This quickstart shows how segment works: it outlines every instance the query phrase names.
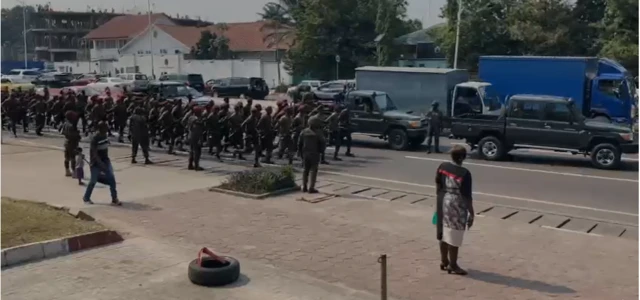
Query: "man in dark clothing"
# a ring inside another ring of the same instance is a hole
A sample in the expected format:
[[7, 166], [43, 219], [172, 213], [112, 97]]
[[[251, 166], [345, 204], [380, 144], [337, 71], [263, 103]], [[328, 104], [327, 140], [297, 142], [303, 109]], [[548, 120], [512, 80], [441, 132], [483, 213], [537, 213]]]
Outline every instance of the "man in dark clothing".
[[261, 162], [268, 164], [273, 164], [272, 160], [273, 144], [273, 133], [274, 133], [272, 125], [272, 115], [273, 111], [271, 106], [267, 106], [265, 109], [265, 113], [260, 118], [258, 122], [257, 128], [260, 138], [260, 149], [265, 151], [265, 159]]
[[206, 120], [207, 141], [209, 149], [209, 154], [213, 156], [213, 147], [216, 147], [215, 155], [218, 160], [222, 160], [221, 159], [220, 155], [222, 151], [221, 138], [222, 138], [221, 131], [221, 126], [219, 113], [219, 106], [213, 105], [210, 112], [208, 114]]
[[[184, 147], [183, 136], [185, 132], [185, 126], [181, 122], [184, 116], [184, 109], [182, 105], [182, 101], [178, 100], [173, 100], [175, 101], [175, 105], [172, 111], [174, 122], [173, 127], [174, 143], [178, 145], [178, 151], [184, 151]], [[168, 147], [173, 150], [173, 144]]]
[[70, 110], [65, 113], [66, 121], [62, 128], [62, 133], [65, 137], [64, 146], [64, 158], [65, 176], [70, 177], [75, 170], [76, 165], [75, 156], [76, 149], [78, 148], [81, 138], [80, 133], [77, 128], [77, 115], [74, 111]]
[[293, 118], [292, 127], [293, 134], [292, 139], [292, 143], [294, 153], [298, 153], [298, 141], [301, 133], [307, 126], [306, 122], [307, 120], [306, 114], [304, 110], [305, 109], [299, 109], [299, 111], [295, 117]]
[[257, 128], [258, 123], [260, 116], [260, 114], [256, 108], [253, 108], [249, 117], [242, 123], [242, 127], [244, 131], [245, 135], [245, 143], [246, 147], [251, 147], [255, 151], [254, 162], [254, 167], [260, 167], [259, 159], [261, 151], [260, 146], [260, 141], [259, 134]]
[[298, 141], [298, 148], [303, 161], [303, 185], [302, 192], [316, 193], [318, 192], [315, 188], [316, 181], [321, 152], [324, 150], [324, 139], [318, 135], [318, 131], [322, 129], [317, 127], [319, 123], [315, 122], [308, 127], [304, 129], [301, 134]]
[[[128, 116], [127, 112], [127, 108], [124, 103], [124, 99], [120, 98], [116, 102], [115, 106], [109, 111], [112, 113], [114, 121], [114, 126], [118, 132], [118, 142], [124, 143], [124, 132], [126, 125]], [[146, 128], [146, 123], [145, 126]]]
[[204, 169], [200, 166], [200, 162], [202, 147], [202, 140], [205, 128], [204, 120], [202, 118], [202, 107], [195, 107], [192, 114], [189, 118], [188, 124], [189, 138], [188, 138], [190, 149], [189, 153], [188, 168], [190, 170], [200, 171]]
[[239, 159], [245, 159], [242, 155], [243, 151], [243, 132], [242, 125], [243, 121], [241, 108], [238, 106], [234, 106], [234, 111], [232, 115], [228, 119], [228, 125], [230, 133], [229, 136], [229, 142], [225, 145], [226, 147], [231, 146], [235, 147], [233, 156]]
[[20, 118], [19, 104], [19, 100], [12, 94], [7, 100], [2, 103], [3, 110], [10, 120], [10, 124], [9, 124], [11, 132], [13, 133], [14, 137], [17, 137], [16, 128], [17, 130], [17, 124]]
[[76, 111], [78, 114], [78, 119], [83, 122], [82, 123], [82, 133], [86, 133], [87, 129], [87, 125], [86, 110], [88, 102], [88, 98], [84, 90], [82, 90], [80, 94], [77, 98], [76, 106]]
[[338, 117], [338, 122], [340, 134], [340, 144], [342, 144], [342, 141], [346, 139], [345, 146], [346, 144], [347, 150], [345, 156], [351, 157], [355, 156], [351, 153], [351, 149], [352, 141], [351, 132], [350, 113], [348, 108], [343, 108]]
[[[326, 146], [326, 139], [324, 135], [324, 123], [320, 118], [319, 112], [319, 108], [315, 108], [310, 114], [310, 116], [308, 120], [308, 126], [311, 128], [315, 128], [317, 135], [322, 139], [322, 143], [325, 148]], [[330, 164], [326, 161], [325, 156], [325, 151], [324, 147], [320, 153], [321, 158], [320, 163], [323, 164]]]
[[292, 133], [291, 131], [293, 122], [292, 115], [292, 111], [290, 107], [286, 107], [284, 115], [278, 120], [277, 127], [279, 138], [279, 147], [278, 158], [282, 160], [284, 153], [286, 149], [289, 164], [293, 164], [293, 158], [294, 152], [291, 137]]
[[134, 110], [134, 114], [130, 117], [130, 125], [132, 148], [132, 156], [131, 163], [133, 164], [137, 163], [136, 159], [139, 145], [142, 149], [143, 155], [145, 159], [145, 164], [152, 164], [149, 158], [149, 130], [148, 126], [147, 121], [144, 115], [145, 114], [144, 109], [139, 107]]
[[427, 149], [427, 153], [431, 153], [431, 146], [432, 140], [435, 140], [435, 153], [441, 153], [439, 146], [439, 140], [441, 128], [442, 120], [442, 113], [439, 109], [439, 103], [437, 102], [432, 103], [432, 108], [430, 112], [426, 115], [429, 125], [428, 130]]
[[161, 133], [162, 138], [158, 142], [158, 147], [163, 148], [161, 143], [164, 139], [164, 142], [169, 144], [168, 154], [174, 154], [173, 148], [175, 142], [175, 138], [173, 130], [174, 124], [174, 119], [171, 113], [171, 106], [167, 103], [162, 110], [160, 117], [160, 123], [162, 134]]
[[113, 167], [108, 154], [109, 141], [108, 136], [108, 127], [107, 123], [103, 121], [100, 121], [95, 124], [96, 134], [91, 138], [90, 147], [90, 170], [91, 176], [84, 195], [83, 200], [85, 204], [93, 204], [91, 197], [95, 185], [100, 177], [109, 185], [111, 197], [112, 199], [111, 204], [117, 206], [121, 206], [122, 204], [118, 199], [116, 186], [117, 184], [114, 174]]
[[244, 105], [243, 110], [243, 116], [245, 119], [249, 117], [250, 116], [253, 104], [253, 99], [250, 97], [249, 96], [246, 100], [246, 105]]

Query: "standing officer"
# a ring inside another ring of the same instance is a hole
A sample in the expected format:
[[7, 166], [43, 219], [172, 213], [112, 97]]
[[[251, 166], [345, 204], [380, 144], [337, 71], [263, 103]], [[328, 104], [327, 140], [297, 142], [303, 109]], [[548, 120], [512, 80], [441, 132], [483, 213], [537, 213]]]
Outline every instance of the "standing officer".
[[315, 122], [310, 123], [310, 127], [304, 129], [301, 134], [298, 141], [298, 150], [301, 155], [303, 163], [303, 185], [302, 192], [316, 193], [318, 192], [315, 188], [316, 181], [321, 152], [325, 149], [324, 140], [318, 133], [321, 129], [321, 123]]
[[334, 111], [325, 121], [327, 124], [330, 140], [333, 145], [335, 149], [333, 159], [337, 161], [342, 160], [338, 156], [341, 144], [340, 132], [339, 121], [340, 107], [336, 104]]
[[268, 164], [273, 164], [272, 160], [273, 144], [273, 133], [274, 133], [272, 125], [272, 114], [273, 110], [271, 106], [267, 106], [265, 109], [265, 113], [259, 119], [257, 127], [260, 138], [260, 149], [265, 151], [265, 159], [261, 162]]
[[198, 171], [204, 170], [199, 164], [201, 156], [202, 146], [202, 140], [205, 128], [204, 120], [202, 118], [202, 107], [194, 107], [193, 112], [189, 119], [188, 125], [189, 139], [189, 143], [190, 149], [189, 154], [188, 169]]
[[[320, 119], [319, 108], [320, 107], [316, 107], [310, 114], [308, 121], [308, 126], [311, 128], [315, 128], [317, 134], [322, 140], [322, 145], [326, 148], [326, 139], [324, 135], [324, 122]], [[323, 148], [320, 153], [321, 157], [320, 164], [329, 164], [325, 158], [325, 149]]]
[[431, 147], [432, 139], [436, 140], [435, 141], [435, 153], [441, 153], [439, 146], [439, 140], [442, 121], [442, 113], [439, 109], [439, 103], [437, 102], [432, 103], [432, 108], [430, 112], [426, 115], [429, 125], [428, 130], [427, 149], [427, 153], [431, 153]]
[[143, 155], [145, 159], [145, 164], [153, 164], [149, 159], [149, 129], [147, 121], [144, 115], [145, 113], [144, 108], [139, 107], [134, 110], [134, 115], [131, 116], [130, 121], [131, 138], [132, 146], [132, 155], [131, 164], [136, 164], [137, 163], [136, 159], [139, 145], [142, 149]]
[[277, 128], [279, 137], [279, 147], [278, 158], [282, 160], [284, 153], [286, 149], [289, 164], [293, 164], [293, 155], [294, 153], [291, 136], [292, 134], [291, 130], [293, 121], [292, 116], [292, 111], [290, 107], [286, 107], [284, 110], [284, 115], [280, 117], [277, 124]]
[[338, 122], [340, 134], [340, 145], [343, 139], [346, 139], [346, 143], [347, 150], [344, 156], [351, 157], [355, 157], [351, 152], [352, 139], [351, 134], [350, 112], [348, 107], [343, 108], [338, 117]]

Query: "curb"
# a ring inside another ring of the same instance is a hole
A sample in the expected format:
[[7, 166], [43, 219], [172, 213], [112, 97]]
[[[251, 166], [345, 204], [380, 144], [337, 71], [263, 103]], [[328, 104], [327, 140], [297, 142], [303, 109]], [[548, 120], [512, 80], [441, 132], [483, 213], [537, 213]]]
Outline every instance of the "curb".
[[222, 193], [235, 196], [259, 200], [269, 197], [276, 196], [299, 190], [300, 188], [297, 186], [288, 188], [282, 189], [267, 193], [261, 194], [252, 194], [236, 191], [226, 189], [218, 187], [211, 187], [208, 191]]
[[83, 250], [115, 243], [123, 241], [123, 238], [116, 232], [112, 230], [104, 230], [85, 234], [40, 242], [31, 243], [1, 250], [2, 268], [30, 262], [47, 258], [51, 258], [64, 255]]

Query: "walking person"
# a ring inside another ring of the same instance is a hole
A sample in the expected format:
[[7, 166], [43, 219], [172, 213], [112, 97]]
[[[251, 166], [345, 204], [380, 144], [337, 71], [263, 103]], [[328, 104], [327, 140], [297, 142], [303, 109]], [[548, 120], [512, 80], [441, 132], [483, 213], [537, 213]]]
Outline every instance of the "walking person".
[[139, 146], [142, 150], [143, 156], [145, 160], [144, 164], [148, 165], [153, 163], [149, 158], [149, 128], [145, 116], [145, 112], [143, 108], [137, 107], [139, 108], [135, 108], [134, 113], [129, 120], [130, 124], [130, 130], [132, 146], [132, 152], [131, 163], [136, 165], [137, 159], [136, 161]]
[[302, 158], [303, 164], [303, 185], [302, 192], [316, 193], [318, 192], [315, 187], [317, 177], [318, 167], [321, 160], [321, 153], [325, 148], [325, 140], [321, 135], [320, 131], [322, 127], [322, 123], [318, 122], [310, 122], [308, 127], [301, 132], [298, 142], [298, 150]]
[[427, 116], [429, 126], [428, 127], [427, 152], [428, 154], [431, 153], [431, 148], [432, 140], [434, 140], [435, 153], [441, 153], [439, 146], [439, 139], [441, 130], [442, 120], [443, 116], [441, 111], [439, 109], [439, 103], [437, 102], [432, 103], [432, 108], [430, 112], [428, 112]]
[[441, 258], [441, 262], [440, 266], [441, 270], [446, 270], [450, 274], [465, 275], [468, 273], [459, 266], [457, 261], [460, 247], [461, 247], [465, 231], [472, 227], [474, 220], [474, 211], [472, 197], [472, 180], [471, 173], [461, 165], [466, 158], [467, 153], [465, 148], [459, 145], [455, 145], [450, 152], [452, 161], [443, 163], [438, 167], [435, 180], [436, 184], [437, 198], [437, 206], [436, 210], [437, 218], [437, 238], [439, 242]]
[[70, 110], [65, 113], [66, 122], [62, 125], [62, 133], [65, 139], [64, 144], [64, 158], [65, 176], [69, 177], [73, 177], [73, 173], [76, 167], [75, 155], [81, 139], [80, 133], [77, 127], [77, 115], [74, 111]]
[[112, 202], [110, 203], [113, 205], [120, 206], [122, 205], [117, 196], [116, 182], [112, 165], [109, 158], [108, 151], [109, 144], [108, 133], [108, 127], [107, 123], [103, 121], [99, 121], [96, 125], [97, 133], [91, 138], [90, 147], [90, 179], [83, 197], [84, 204], [93, 204], [91, 197], [94, 188], [100, 176], [105, 179], [103, 180], [109, 185]]

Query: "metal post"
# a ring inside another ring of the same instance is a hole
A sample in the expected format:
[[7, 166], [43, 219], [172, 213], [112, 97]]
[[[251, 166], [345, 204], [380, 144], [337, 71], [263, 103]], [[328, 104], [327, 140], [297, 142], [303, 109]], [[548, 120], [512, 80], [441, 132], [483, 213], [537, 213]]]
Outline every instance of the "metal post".
[[381, 300], [387, 300], [388, 295], [387, 288], [387, 256], [386, 254], [382, 254], [378, 259], [378, 263], [382, 264], [381, 265], [381, 275], [380, 279], [381, 283]]
[[153, 42], [154, 35], [151, 26], [152, 25], [151, 20], [151, 4], [150, 0], [147, 0], [148, 6], [148, 27], [150, 31], [151, 36], [150, 37], [150, 42], [151, 62], [151, 74], [153, 79], [155, 79], [154, 61]]
[[453, 68], [457, 70], [458, 54], [459, 48], [460, 28], [462, 9], [462, 0], [457, 0], [458, 6], [457, 16], [456, 33], [455, 48], [454, 57], [454, 61]]
[[28, 63], [27, 44], [27, 36], [26, 17], [26, 5], [24, 1], [22, 1], [23, 9], [23, 37], [24, 57], [24, 68], [28, 70]]

